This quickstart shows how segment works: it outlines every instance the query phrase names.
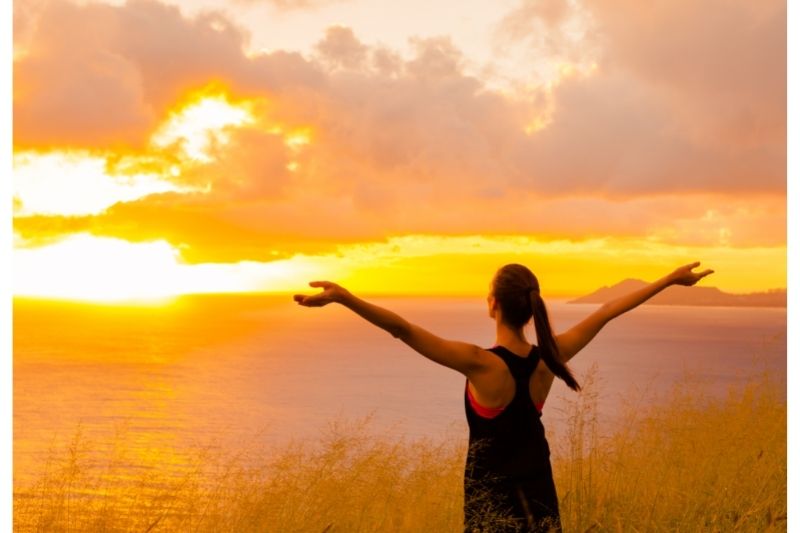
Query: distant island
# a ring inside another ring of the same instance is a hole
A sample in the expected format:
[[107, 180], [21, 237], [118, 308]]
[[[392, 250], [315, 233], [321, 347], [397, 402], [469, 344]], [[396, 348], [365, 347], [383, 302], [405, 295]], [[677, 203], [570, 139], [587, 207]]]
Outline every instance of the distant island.
[[[671, 285], [648, 300], [643, 304], [668, 305], [722, 306], [771, 307], [787, 307], [787, 289], [773, 289], [763, 292], [758, 292], [743, 294], [726, 293], [714, 287]], [[650, 284], [641, 280], [628, 278], [610, 287], [606, 286], [596, 290], [590, 294], [568, 301], [567, 303], [603, 303]]]

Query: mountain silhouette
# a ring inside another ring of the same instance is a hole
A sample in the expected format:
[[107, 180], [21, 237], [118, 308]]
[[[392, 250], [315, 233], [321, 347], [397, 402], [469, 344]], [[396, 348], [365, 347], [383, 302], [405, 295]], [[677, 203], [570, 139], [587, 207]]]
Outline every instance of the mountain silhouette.
[[[787, 307], [787, 294], [786, 289], [772, 289], [762, 292], [757, 292], [742, 294], [726, 293], [714, 287], [671, 285], [646, 301], [643, 304], [672, 305], [718, 306], [780, 307]], [[628, 278], [610, 287], [604, 286], [589, 294], [568, 301], [567, 303], [603, 303], [649, 285], [649, 283], [638, 279]]]

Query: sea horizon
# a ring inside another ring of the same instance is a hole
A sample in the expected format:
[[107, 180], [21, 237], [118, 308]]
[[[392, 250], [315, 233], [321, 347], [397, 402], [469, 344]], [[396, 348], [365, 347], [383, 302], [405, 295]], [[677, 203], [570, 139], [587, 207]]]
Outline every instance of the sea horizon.
[[[464, 376], [422, 357], [411, 348], [340, 305], [306, 309], [276, 295], [203, 295], [182, 298], [170, 306], [103, 306], [14, 298], [14, 436], [15, 480], [30, 480], [50, 444], [68, 442], [79, 425], [86, 436], [103, 441], [125, 426], [134, 445], [170, 456], [205, 441], [233, 451], [242, 440], [254, 439], [279, 445], [294, 439], [313, 441], [332, 420], [371, 418], [374, 430], [401, 438], [466, 438]], [[641, 306], [613, 320], [569, 363], [579, 382], [594, 372], [601, 427], [611, 432], [625, 402], [638, 395], [647, 405], [667, 396], [672, 386], [692, 375], [700, 392], [716, 398], [753, 373], [765, 371], [786, 382], [786, 309], [673, 306]], [[495, 343], [494, 326], [482, 300], [447, 296], [443, 297], [387, 297], [370, 299], [439, 335], [489, 347]], [[542, 411], [548, 438], [556, 442], [566, 429], [565, 411], [580, 398], [557, 379]], [[548, 308], [554, 331], [560, 333], [596, 308], [597, 304], [568, 304], [551, 297]], [[530, 325], [525, 328], [528, 340], [535, 343], [535, 333]]]

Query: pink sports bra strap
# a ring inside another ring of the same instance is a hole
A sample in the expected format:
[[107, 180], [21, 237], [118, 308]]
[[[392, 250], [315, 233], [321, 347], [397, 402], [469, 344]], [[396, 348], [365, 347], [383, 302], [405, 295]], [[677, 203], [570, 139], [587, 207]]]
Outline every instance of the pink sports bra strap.
[[[468, 386], [468, 381], [465, 385], [468, 398], [471, 406], [479, 416], [486, 418], [493, 418], [497, 416], [505, 410], [505, 407], [494, 408], [481, 406], [473, 396]], [[534, 404], [537, 409], [541, 414], [544, 402]]]

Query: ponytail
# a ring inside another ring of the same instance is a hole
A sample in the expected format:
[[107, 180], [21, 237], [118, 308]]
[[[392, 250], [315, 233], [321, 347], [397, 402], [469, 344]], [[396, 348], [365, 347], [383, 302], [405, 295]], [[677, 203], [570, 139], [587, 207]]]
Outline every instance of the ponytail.
[[550, 371], [561, 379], [573, 390], [580, 391], [581, 389], [571, 372], [561, 360], [557, 344], [553, 336], [545, 304], [540, 295], [538, 289], [530, 290], [530, 298], [532, 313], [540, 351], [541, 357]]
[[519, 331], [532, 319], [535, 327], [541, 358], [551, 372], [565, 382], [571, 390], [580, 391], [580, 387], [570, 371], [560, 357], [558, 347], [552, 332], [547, 310], [539, 292], [539, 283], [535, 275], [526, 266], [516, 263], [511, 263], [499, 268], [492, 280], [492, 294], [496, 300], [501, 311], [503, 322], [511, 328]]

